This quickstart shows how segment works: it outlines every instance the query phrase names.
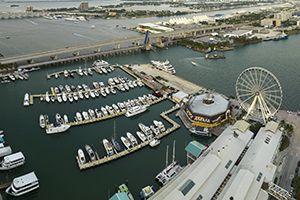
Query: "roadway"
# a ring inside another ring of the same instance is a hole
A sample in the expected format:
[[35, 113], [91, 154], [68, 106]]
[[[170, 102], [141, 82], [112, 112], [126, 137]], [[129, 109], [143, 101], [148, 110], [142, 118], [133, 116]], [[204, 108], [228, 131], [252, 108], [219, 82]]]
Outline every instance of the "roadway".
[[[29, 61], [40, 58], [51, 57], [63, 54], [71, 53], [75, 53], [84, 50], [99, 48], [106, 46], [115, 45], [119, 45], [123, 43], [134, 42], [135, 44], [142, 40], [143, 41], [146, 36], [142, 35], [140, 36], [136, 36], [120, 38], [100, 41], [83, 44], [64, 47], [57, 48], [53, 49], [29, 53], [4, 57], [0, 58], [0, 63], [5, 64], [16, 63], [24, 61]], [[221, 25], [223, 26], [218, 26], [203, 28], [198, 28], [179, 30], [174, 31], [155, 34], [149, 34], [149, 38], [154, 40], [156, 38], [163, 37], [167, 37], [169, 38], [177, 36], [181, 37], [185, 37], [185, 35], [194, 33], [195, 34], [199, 33], [201, 34], [207, 31], [212, 32], [219, 30], [234, 27], [231, 25]]]

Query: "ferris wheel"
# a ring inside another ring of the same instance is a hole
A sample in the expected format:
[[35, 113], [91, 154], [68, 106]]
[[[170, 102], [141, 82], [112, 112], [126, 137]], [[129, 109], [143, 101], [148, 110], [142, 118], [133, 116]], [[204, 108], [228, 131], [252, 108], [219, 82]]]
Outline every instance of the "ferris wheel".
[[236, 85], [236, 92], [238, 100], [242, 107], [247, 113], [244, 119], [247, 119], [250, 115], [256, 118], [262, 118], [265, 124], [271, 118], [278, 112], [282, 103], [282, 89], [280, 84], [278, 80], [272, 73], [265, 69], [257, 67], [253, 67], [245, 70], [240, 74], [237, 80]]

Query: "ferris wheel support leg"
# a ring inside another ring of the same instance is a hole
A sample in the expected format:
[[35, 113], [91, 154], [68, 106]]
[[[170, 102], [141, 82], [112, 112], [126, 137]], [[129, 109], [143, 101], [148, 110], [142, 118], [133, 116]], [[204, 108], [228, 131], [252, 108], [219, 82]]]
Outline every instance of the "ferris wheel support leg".
[[247, 116], [246, 114], [245, 119], [247, 119], [247, 118], [253, 109], [256, 103], [258, 96], [255, 96], [253, 101], [251, 105], [248, 109]]

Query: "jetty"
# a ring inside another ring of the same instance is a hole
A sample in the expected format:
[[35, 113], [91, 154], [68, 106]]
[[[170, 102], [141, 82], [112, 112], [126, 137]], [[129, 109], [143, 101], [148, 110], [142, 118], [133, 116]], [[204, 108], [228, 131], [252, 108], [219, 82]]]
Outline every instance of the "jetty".
[[1, 184], [3, 183], [0, 184], [0, 189], [4, 189], [8, 187], [12, 184], [12, 182], [9, 182], [5, 183]]
[[[83, 164], [80, 163], [78, 156], [76, 156], [76, 159], [79, 169], [82, 170], [101, 165], [117, 159], [123, 157], [140, 149], [146, 146], [148, 146], [151, 141], [155, 139], [153, 138], [150, 140], [148, 140], [139, 144], [131, 148], [118, 152], [115, 151], [115, 154], [111, 156], [107, 156], [103, 158], [99, 159], [99, 156], [98, 159], [96, 161], [90, 162]], [[177, 103], [177, 105], [173, 107], [169, 110], [162, 113], [161, 112], [161, 116], [167, 120], [167, 121], [173, 125], [171, 128], [169, 128], [164, 132], [160, 134], [155, 136], [156, 137], [159, 139], [171, 133], [181, 127], [180, 126], [180, 125], [168, 117], [166, 115], [180, 108], [180, 107]]]

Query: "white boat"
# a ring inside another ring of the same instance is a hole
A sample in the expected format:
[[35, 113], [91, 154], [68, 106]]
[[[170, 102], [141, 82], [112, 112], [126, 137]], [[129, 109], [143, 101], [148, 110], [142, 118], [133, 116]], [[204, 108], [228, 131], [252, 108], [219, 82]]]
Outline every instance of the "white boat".
[[77, 112], [76, 114], [76, 118], [79, 122], [82, 121], [82, 117], [81, 113]]
[[96, 107], [95, 111], [97, 118], [101, 118], [102, 116], [102, 112], [98, 109]]
[[149, 106], [148, 105], [145, 105], [141, 106], [136, 106], [128, 108], [128, 109], [125, 115], [126, 117], [130, 117], [141, 113], [145, 111], [146, 111]]
[[93, 85], [95, 89], [101, 88], [100, 87], [100, 86], [98, 82], [93, 82]]
[[88, 92], [84, 92], [84, 95], [86, 99], [89, 99], [89, 95]]
[[80, 68], [76, 71], [79, 76], [83, 76], [83, 73], [81, 67], [78, 67]]
[[64, 115], [63, 117], [65, 125], [66, 124], [70, 123], [69, 122], [67, 115]]
[[65, 85], [65, 86], [67, 93], [70, 93], [71, 91], [71, 89], [69, 85]]
[[101, 95], [104, 97], [108, 96], [107, 95], [103, 88], [100, 90]]
[[152, 130], [155, 135], [159, 135], [160, 133], [159, 128], [157, 128], [153, 125], [150, 125], [150, 129]]
[[73, 100], [73, 96], [71, 94], [67, 94], [69, 95], [67, 96], [70, 103], [71, 102], [72, 104]]
[[146, 135], [147, 139], [152, 139], [153, 136], [152, 133], [151, 129], [147, 126], [143, 125], [145, 124], [139, 123], [138, 125], [139, 127], [145, 135]]
[[194, 61], [192, 61], [191, 64], [195, 66], [198, 64]]
[[82, 115], [84, 119], [85, 120], [89, 120], [90, 119], [88, 113], [89, 112], [84, 111], [83, 110]]
[[118, 106], [122, 112], [125, 111], [126, 111], [126, 107], [125, 107], [124, 103], [120, 102], [117, 103]]
[[93, 25], [91, 25], [91, 29], [94, 29], [96, 27]]
[[63, 101], [61, 95], [59, 94], [57, 94], [57, 101], [60, 103]]
[[106, 86], [105, 91], [108, 95], [109, 93], [110, 95], [110, 91], [108, 87], [107, 88]]
[[147, 186], [145, 187], [144, 187], [140, 193], [140, 195], [142, 198], [143, 199], [148, 199], [149, 198], [155, 193], [153, 189], [153, 186]]
[[78, 95], [81, 100], [82, 98], [83, 100], [84, 96], [81, 91], [78, 91]]
[[113, 94], [116, 94], [116, 90], [111, 86], [110, 88], [110, 92]]
[[127, 90], [129, 90], [129, 88], [128, 84], [123, 84], [123, 87]]
[[56, 113], [55, 118], [56, 118], [56, 122], [62, 124], [63, 124], [63, 119], [62, 119], [60, 114], [58, 113]]
[[41, 128], [45, 128], [46, 124], [44, 115], [40, 115], [39, 118], [39, 123]]
[[78, 149], [78, 157], [80, 164], [84, 164], [86, 161], [84, 153], [82, 149]]
[[113, 79], [115, 83], [115, 84], [119, 84], [120, 82], [118, 78], [116, 77], [113, 78]]
[[128, 139], [129, 139], [133, 147], [134, 146], [138, 144], [138, 143], [135, 137], [129, 132], [126, 133]]
[[92, 76], [93, 74], [92, 70], [90, 69], [92, 68], [88, 68], [87, 71], [88, 74]]
[[38, 179], [35, 174], [36, 173], [32, 172], [25, 175], [15, 178], [14, 177], [12, 184], [4, 191], [8, 194], [14, 196], [18, 196], [22, 195], [39, 188], [39, 184]]
[[69, 75], [69, 74], [67, 70], [64, 70], [64, 76], [66, 79]]
[[154, 147], [160, 144], [160, 140], [159, 139], [155, 137], [149, 144], [151, 147]]
[[107, 108], [101, 107], [101, 110], [104, 116], [107, 116], [108, 114], [107, 110], [105, 109]]
[[24, 98], [23, 105], [25, 106], [29, 106], [30, 102], [29, 101], [29, 94], [27, 93], [25, 93]]
[[166, 130], [165, 127], [161, 121], [153, 120], [154, 125], [159, 128], [161, 132], [164, 132]]
[[105, 84], [103, 82], [99, 82], [100, 87], [105, 87]]
[[96, 157], [94, 151], [92, 149], [89, 145], [85, 145], [85, 148], [90, 158], [90, 159], [92, 162], [96, 160]]
[[47, 129], [46, 128], [46, 133], [49, 134], [58, 133], [67, 131], [70, 127], [70, 125], [61, 124], [55, 123], [52, 124], [51, 123]]
[[176, 72], [174, 68], [169, 62], [168, 60], [164, 61], [165, 62], [161, 61], [157, 61], [151, 60], [152, 65], [154, 65], [157, 69], [162, 70], [169, 73], [173, 74], [177, 73]]
[[115, 113], [112, 107], [108, 105], [105, 106], [107, 107], [105, 107], [107, 111], [108, 111], [110, 115], [115, 114]]
[[155, 178], [156, 179], [161, 183], [164, 185], [171, 181], [181, 170], [182, 172], [183, 167], [180, 166], [178, 160], [175, 161], [175, 142], [174, 140], [173, 149], [173, 159], [171, 164], [169, 166], [168, 163], [168, 147], [167, 145], [166, 158], [166, 165], [167, 167], [160, 172]]
[[94, 93], [96, 97], [99, 97], [99, 93], [96, 89], [94, 92]]
[[115, 104], [112, 104], [112, 106], [116, 113], [119, 113], [120, 111], [119, 107]]
[[90, 116], [90, 119], [95, 119], [96, 117], [94, 110], [90, 109], [89, 108], [88, 112]]
[[46, 102], [50, 102], [50, 97], [49, 99], [48, 90], [46, 93], [46, 98], [45, 96]]
[[0, 170], [9, 170], [25, 164], [25, 158], [22, 152], [17, 152], [19, 153], [13, 153], [15, 154], [8, 155], [4, 157], [0, 164]]
[[109, 78], [108, 80], [108, 84], [111, 86], [115, 86], [115, 82], [114, 82], [113, 78]]
[[110, 156], [114, 154], [113, 146], [107, 139], [103, 139], [103, 144], [107, 153], [108, 156]]
[[130, 143], [125, 137], [121, 136], [121, 140], [127, 149], [130, 149], [132, 147]]
[[14, 81], [15, 81], [15, 77], [11, 74], [8, 75], [11, 80]]
[[78, 101], [78, 97], [79, 98], [77, 93], [75, 91], [73, 94], [73, 99], [76, 101]]
[[55, 98], [53, 95], [51, 96], [50, 97], [51, 102], [55, 102]]
[[65, 103], [67, 101], [67, 97], [66, 93], [63, 92], [62, 94], [62, 98]]
[[148, 141], [147, 140], [147, 139], [145, 135], [139, 131], [136, 132], [136, 133], [138, 137], [139, 137], [142, 142]]

